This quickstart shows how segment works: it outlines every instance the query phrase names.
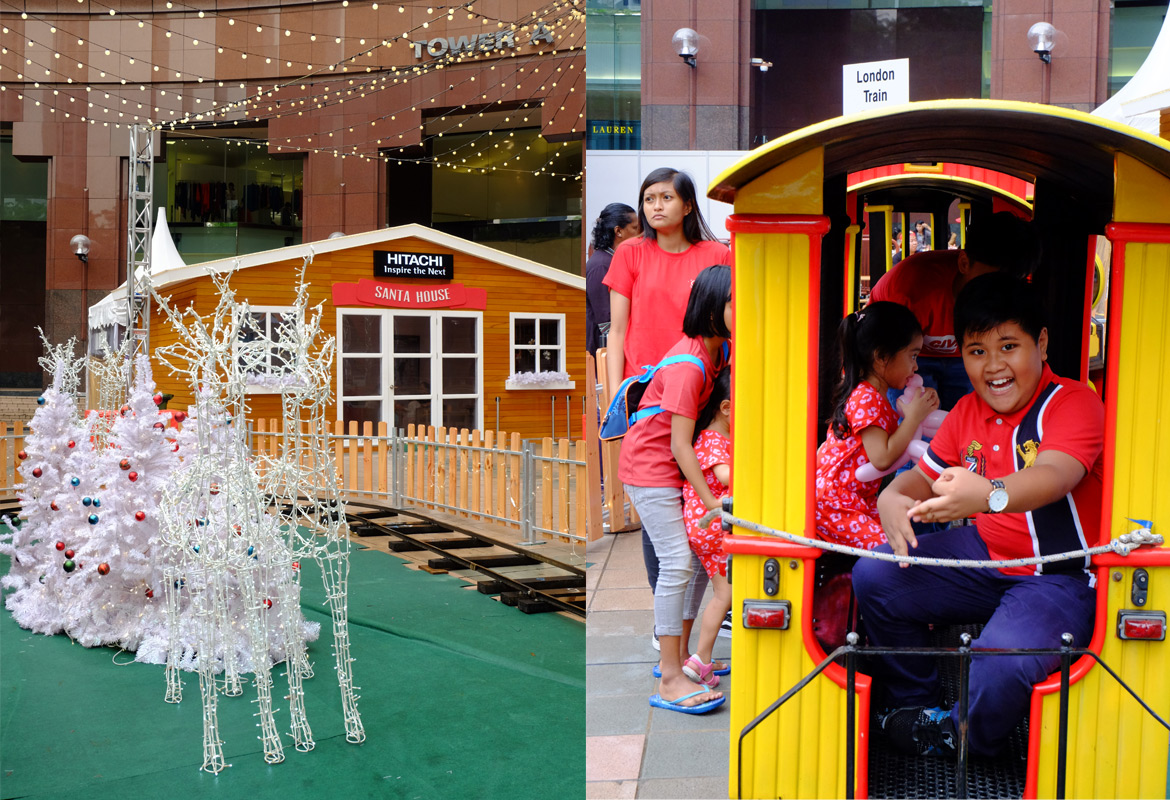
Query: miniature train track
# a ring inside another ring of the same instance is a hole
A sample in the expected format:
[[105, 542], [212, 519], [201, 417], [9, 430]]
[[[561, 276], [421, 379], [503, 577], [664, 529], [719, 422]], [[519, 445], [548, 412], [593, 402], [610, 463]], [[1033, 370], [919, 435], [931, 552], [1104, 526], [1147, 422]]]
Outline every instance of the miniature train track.
[[[390, 544], [391, 551], [429, 550], [439, 556], [428, 561], [427, 568], [444, 571], [469, 569], [483, 574], [488, 580], [476, 582], [479, 593], [500, 596], [500, 601], [527, 613], [565, 611], [583, 619], [585, 615], [585, 575], [582, 569], [555, 561], [533, 548], [485, 537], [472, 530], [437, 521], [422, 511], [388, 507], [361, 501], [346, 500], [345, 510], [350, 529], [355, 536], [388, 535], [399, 539]], [[540, 577], [522, 577], [508, 574], [505, 570], [512, 567], [534, 566], [542, 563], [548, 565], [556, 574]], [[489, 547], [506, 549], [511, 553], [483, 555], [463, 552], [472, 549]], [[436, 539], [434, 534], [446, 534]]]

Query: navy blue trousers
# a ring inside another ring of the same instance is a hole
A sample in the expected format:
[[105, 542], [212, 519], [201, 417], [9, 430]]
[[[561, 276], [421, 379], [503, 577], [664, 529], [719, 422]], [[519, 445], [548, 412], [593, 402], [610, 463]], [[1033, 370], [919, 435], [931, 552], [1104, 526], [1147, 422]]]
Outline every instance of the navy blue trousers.
[[[863, 558], [853, 568], [853, 584], [870, 645], [889, 647], [928, 647], [928, 624], [985, 624], [982, 633], [973, 643], [974, 649], [1059, 647], [1061, 633], [1072, 633], [1075, 647], [1086, 646], [1092, 635], [1096, 594], [1082, 574], [1027, 576], [1006, 576], [994, 569], [962, 569], [913, 565], [903, 569], [896, 564]], [[1032, 686], [1059, 668], [1059, 656], [974, 656], [970, 667], [969, 742], [972, 754], [990, 756], [999, 751], [1028, 710]], [[875, 707], [940, 706], [937, 660], [930, 656], [891, 656], [874, 659], [872, 670], [887, 694]], [[973, 525], [919, 536], [914, 555], [945, 558], [988, 559], [988, 551]], [[957, 730], [958, 706], [951, 711]], [[890, 552], [889, 544], [877, 549]]]

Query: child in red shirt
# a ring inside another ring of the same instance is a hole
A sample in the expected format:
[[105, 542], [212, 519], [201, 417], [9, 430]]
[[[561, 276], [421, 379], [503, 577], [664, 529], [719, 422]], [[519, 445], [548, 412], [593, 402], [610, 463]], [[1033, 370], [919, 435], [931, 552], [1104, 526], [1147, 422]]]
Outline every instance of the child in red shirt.
[[[899, 475], [879, 497], [880, 517], [890, 542], [881, 549], [895, 554], [983, 561], [1075, 553], [1096, 542], [1100, 533], [1105, 412], [1099, 397], [1082, 382], [1057, 377], [1046, 364], [1048, 337], [1036, 288], [1001, 272], [970, 280], [955, 301], [955, 332], [974, 391], [958, 401], [915, 469]], [[899, 564], [862, 558], [853, 569], [853, 583], [870, 643], [879, 647], [925, 647], [931, 623], [985, 624], [972, 646], [969, 686], [968, 742], [972, 755], [995, 756], [1028, 709], [1034, 686], [1060, 665], [1055, 654], [981, 658], [980, 651], [1060, 647], [1062, 634], [1072, 634], [1074, 648], [1089, 645], [1096, 613], [1095, 571], [1085, 555], [1048, 563], [984, 569]], [[913, 754], [958, 755], [959, 709], [942, 709], [937, 664], [930, 656], [877, 657], [872, 665], [885, 691], [877, 726], [895, 748]], [[974, 524], [917, 536], [911, 521], [944, 522], [969, 518]]]
[[843, 319], [838, 332], [838, 346], [843, 372], [833, 394], [833, 410], [826, 439], [816, 453], [816, 529], [818, 538], [871, 550], [886, 541], [877, 512], [877, 495], [881, 480], [859, 481], [854, 472], [866, 462], [883, 471], [895, 463], [910, 444], [918, 427], [940, 403], [936, 390], [924, 388], [903, 410], [905, 418], [901, 424], [885, 396], [889, 389], [903, 390], [916, 369], [916, 358], [923, 342], [921, 327], [910, 309], [896, 303], [878, 301]]
[[[683, 664], [683, 671], [691, 680], [713, 687], [719, 684], [719, 675], [729, 674], [727, 664], [713, 662], [712, 651], [722, 622], [732, 603], [731, 588], [726, 577], [727, 556], [723, 549], [723, 532], [718, 517], [705, 529], [698, 524], [708, 510], [694, 487], [688, 483], [683, 485], [684, 519], [691, 550], [700, 561], [711, 582], [714, 594], [702, 617], [698, 648]], [[694, 450], [708, 488], [718, 499], [725, 495], [730, 482], [731, 444], [730, 437], [730, 370], [725, 369], [716, 378], [712, 393], [696, 424], [697, 434], [694, 439]]]
[[691, 574], [691, 554], [683, 518], [682, 485], [689, 480], [708, 509], [720, 508], [720, 504], [705, 482], [692, 444], [695, 422], [712, 392], [714, 378], [725, 365], [723, 349], [730, 336], [731, 292], [730, 267], [717, 264], [702, 271], [695, 280], [682, 326], [685, 336], [665, 355], [690, 354], [701, 361], [703, 369], [684, 361], [666, 366], [655, 372], [641, 400], [640, 408], [659, 407], [663, 410], [633, 424], [622, 444], [618, 474], [645, 527], [660, 565], [654, 594], [655, 628], [661, 644], [661, 682], [658, 693], [649, 698], [652, 706], [688, 713], [706, 713], [725, 702], [720, 692], [697, 691], [682, 670], [681, 641], [685, 593]]

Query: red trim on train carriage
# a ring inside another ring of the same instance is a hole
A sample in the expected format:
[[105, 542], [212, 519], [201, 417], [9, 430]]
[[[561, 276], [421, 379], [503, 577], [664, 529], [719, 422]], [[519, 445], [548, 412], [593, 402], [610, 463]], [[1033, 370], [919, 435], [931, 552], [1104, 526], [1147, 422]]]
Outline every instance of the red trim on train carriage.
[[1105, 225], [1105, 235], [1110, 241], [1121, 242], [1170, 243], [1170, 224], [1160, 223], [1138, 223], [1116, 222]]
[[[723, 550], [730, 554], [751, 555], [781, 559], [800, 559], [804, 561], [805, 574], [801, 592], [801, 604], [799, 610], [801, 635], [806, 651], [815, 663], [820, 663], [826, 655], [812, 631], [813, 594], [816, 577], [815, 561], [824, 551], [818, 548], [795, 544], [779, 539], [753, 535], [731, 535], [724, 535]], [[870, 738], [870, 718], [872, 678], [858, 671], [855, 678], [858, 706], [856, 731], [858, 738], [855, 762], [855, 797], [868, 798], [868, 750]], [[839, 664], [833, 663], [822, 674], [843, 689], [847, 689], [847, 671]]]
[[[733, 214], [728, 217], [725, 223], [727, 230], [733, 233], [751, 233], [802, 234], [823, 236], [830, 229], [830, 219], [823, 215], [772, 214]], [[816, 262], [819, 267], [819, 258]], [[819, 256], [819, 243], [817, 249]]]

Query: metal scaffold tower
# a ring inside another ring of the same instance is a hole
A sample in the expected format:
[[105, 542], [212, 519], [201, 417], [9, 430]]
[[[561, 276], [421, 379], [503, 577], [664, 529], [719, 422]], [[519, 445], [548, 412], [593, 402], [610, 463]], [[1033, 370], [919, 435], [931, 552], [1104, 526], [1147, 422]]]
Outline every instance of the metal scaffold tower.
[[133, 384], [133, 365], [137, 354], [148, 349], [150, 317], [151, 245], [153, 214], [153, 184], [154, 132], [149, 128], [133, 124], [130, 128], [127, 250], [128, 336], [132, 337], [128, 353], [131, 368], [127, 372], [129, 389]]

